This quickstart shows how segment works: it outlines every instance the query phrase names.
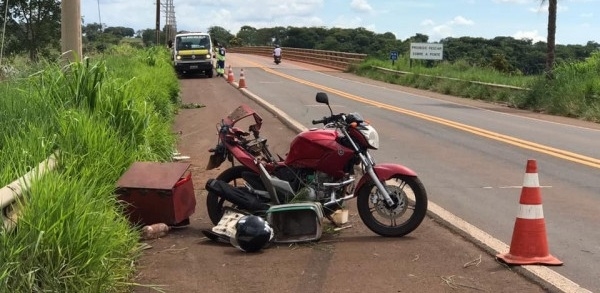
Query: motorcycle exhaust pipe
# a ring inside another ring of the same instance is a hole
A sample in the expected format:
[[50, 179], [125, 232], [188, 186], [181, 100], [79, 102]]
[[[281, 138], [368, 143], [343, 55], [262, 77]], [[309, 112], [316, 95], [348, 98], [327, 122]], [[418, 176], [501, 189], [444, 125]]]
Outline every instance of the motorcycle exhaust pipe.
[[268, 210], [270, 206], [267, 203], [263, 202], [253, 194], [246, 190], [242, 188], [237, 188], [232, 186], [225, 182], [219, 180], [213, 179], [209, 179], [206, 184], [205, 187], [207, 191], [216, 193], [217, 195], [234, 204], [240, 209], [246, 210], [254, 213], [255, 212], [264, 211]]
[[348, 196], [335, 200], [333, 200], [324, 204], [323, 206], [325, 209], [334, 210], [334, 211], [342, 207], [343, 202], [350, 199], [354, 197], [354, 195], [352, 194], [350, 195], [346, 195]]

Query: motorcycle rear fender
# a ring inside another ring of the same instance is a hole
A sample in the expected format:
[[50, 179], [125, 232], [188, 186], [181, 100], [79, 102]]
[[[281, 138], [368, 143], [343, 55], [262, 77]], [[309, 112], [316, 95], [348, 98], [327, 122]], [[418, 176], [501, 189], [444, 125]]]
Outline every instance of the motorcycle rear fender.
[[[395, 175], [401, 175], [406, 176], [417, 177], [417, 173], [407, 167], [398, 164], [382, 163], [383, 164], [378, 164], [373, 167], [375, 173], [380, 181], [385, 181], [391, 178]], [[359, 181], [355, 189], [357, 191], [361, 189], [363, 185], [371, 179], [366, 173]]]
[[[260, 173], [259, 169], [255, 161], [256, 158], [241, 148], [237, 146], [227, 145], [228, 150], [239, 163], [249, 168], [253, 171], [258, 174]], [[283, 161], [272, 164], [266, 164], [265, 167], [268, 172], [270, 172], [279, 166], [283, 165]]]
[[254, 172], [259, 173], [258, 167], [257, 167], [255, 162], [255, 158], [242, 149], [238, 147], [233, 146], [235, 147], [228, 146], [229, 151], [232, 153], [233, 157], [243, 165], [253, 170]]

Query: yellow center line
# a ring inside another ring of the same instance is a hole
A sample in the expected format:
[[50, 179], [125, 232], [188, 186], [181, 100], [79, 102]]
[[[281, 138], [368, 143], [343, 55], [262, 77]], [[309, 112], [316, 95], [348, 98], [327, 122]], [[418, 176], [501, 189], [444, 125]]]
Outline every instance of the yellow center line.
[[591, 167], [600, 168], [600, 159], [594, 158], [563, 150], [521, 139], [464, 124], [449, 120], [405, 109], [391, 105], [371, 100], [322, 85], [314, 83], [288, 75], [263, 66], [254, 62], [250, 62], [269, 73], [274, 74], [287, 79], [338, 95], [348, 99], [391, 111], [415, 117], [447, 126], [494, 140], [502, 142], [522, 148], [527, 149]]

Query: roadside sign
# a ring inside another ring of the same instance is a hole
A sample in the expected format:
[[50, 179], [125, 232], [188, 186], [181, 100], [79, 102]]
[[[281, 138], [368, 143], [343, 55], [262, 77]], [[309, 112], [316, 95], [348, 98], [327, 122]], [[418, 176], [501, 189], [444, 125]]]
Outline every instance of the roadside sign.
[[438, 60], [443, 60], [443, 44], [435, 43], [410, 43], [410, 58], [413, 59]]
[[392, 61], [392, 65], [394, 65], [396, 60], [398, 59], [398, 51], [391, 51], [390, 54], [390, 58]]

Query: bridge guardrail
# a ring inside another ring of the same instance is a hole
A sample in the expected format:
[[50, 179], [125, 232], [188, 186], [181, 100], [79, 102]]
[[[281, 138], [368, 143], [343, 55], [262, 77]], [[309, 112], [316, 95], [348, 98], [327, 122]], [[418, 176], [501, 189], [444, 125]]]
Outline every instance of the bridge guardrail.
[[[309, 49], [291, 48], [286, 47], [282, 49], [283, 60], [287, 59], [327, 67], [344, 71], [348, 69], [350, 65], [360, 63], [366, 59], [367, 54], [348, 53], [344, 52], [320, 50]], [[233, 47], [228, 49], [228, 52], [250, 54], [271, 57], [274, 48], [267, 46], [248, 46], [246, 47]], [[521, 87], [483, 82], [466, 80], [457, 78], [438, 76], [423, 74], [418, 75], [423, 76], [472, 83], [490, 87], [527, 91], [531, 89]], [[390, 69], [376, 66], [372, 66], [375, 70], [393, 74], [417, 74], [412, 72], [400, 71]]]
[[[350, 53], [334, 51], [307, 49], [282, 47], [282, 55], [284, 60], [290, 60], [322, 66], [344, 71], [348, 69], [350, 65], [359, 63], [366, 59], [367, 54]], [[228, 52], [251, 54], [270, 57], [272, 57], [273, 47], [265, 46], [248, 46], [246, 47], [234, 47], [228, 48]]]
[[381, 67], [375, 66], [371, 67], [377, 70], [388, 73], [397, 74], [417, 74], [421, 76], [431, 77], [440, 79], [444, 79], [458, 81], [466, 82], [492, 87], [509, 89], [520, 90], [531, 90], [528, 88], [526, 88], [508, 85], [497, 84], [477, 81], [473, 81], [456, 78], [449, 77], [437, 76], [424, 74], [412, 73], [414, 72], [399, 71]]

